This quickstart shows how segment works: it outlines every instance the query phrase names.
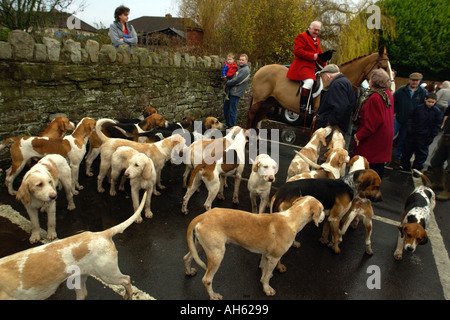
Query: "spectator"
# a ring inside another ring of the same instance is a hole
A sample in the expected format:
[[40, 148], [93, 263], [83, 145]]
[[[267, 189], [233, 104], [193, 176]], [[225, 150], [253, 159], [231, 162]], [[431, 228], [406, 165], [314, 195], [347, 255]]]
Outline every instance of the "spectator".
[[322, 72], [323, 76], [324, 85], [327, 90], [323, 94], [321, 98], [320, 103], [315, 119], [316, 125], [315, 129], [328, 126], [326, 125], [338, 126], [343, 133], [346, 133], [348, 129], [353, 108], [355, 103], [355, 99], [350, 81], [342, 74], [341, 74], [337, 65], [333, 64], [329, 64], [323, 68]]
[[423, 103], [427, 93], [424, 89], [419, 87], [420, 80], [423, 78], [422, 74], [416, 72], [409, 75], [409, 84], [403, 86], [396, 90], [393, 96], [394, 98], [394, 137], [398, 135], [398, 142], [394, 161], [398, 166], [400, 163], [404, 144], [407, 132], [407, 124], [409, 116], [416, 106]]
[[385, 162], [391, 162], [393, 139], [393, 116], [394, 112], [393, 103], [393, 97], [390, 91], [390, 79], [388, 74], [382, 69], [376, 69], [371, 73], [369, 81], [370, 90], [365, 99], [359, 114], [358, 129], [354, 136], [355, 144], [354, 155], [360, 155], [365, 157], [369, 162], [370, 168], [376, 171], [381, 178], [383, 179]]
[[322, 24], [318, 21], [313, 21], [306, 32], [298, 34], [294, 41], [294, 53], [295, 57], [289, 68], [287, 75], [288, 78], [295, 81], [303, 81], [303, 83], [300, 95], [300, 109], [302, 110], [306, 109], [308, 100], [313, 84], [316, 79], [315, 75], [316, 63], [322, 66], [326, 66], [326, 61], [331, 59], [332, 55], [332, 50], [323, 53], [320, 44], [320, 40], [318, 36], [321, 30]]
[[[444, 201], [450, 200], [450, 122], [446, 121], [444, 124], [442, 136], [439, 141], [437, 147], [434, 151], [430, 163], [431, 178], [432, 184], [432, 188], [436, 190], [440, 190], [444, 189], [444, 191], [437, 195], [436, 199]], [[450, 108], [447, 108], [445, 116], [447, 119], [450, 113]], [[444, 172], [444, 165], [447, 160], [447, 166]]]
[[133, 26], [128, 23], [130, 9], [122, 5], [116, 8], [114, 15], [115, 21], [110, 26], [110, 35], [112, 44], [117, 50], [120, 45], [127, 44], [130, 46], [130, 53], [132, 53], [132, 47], [137, 44], [138, 38], [135, 30]]
[[[228, 80], [232, 79], [238, 68], [233, 54], [228, 54], [227, 59], [222, 69], [222, 79], [223, 77], [225, 84]], [[225, 86], [225, 100], [229, 99], [228, 95], [229, 93], [230, 87]]]
[[235, 126], [237, 122], [237, 109], [239, 100], [245, 93], [246, 88], [250, 77], [250, 70], [248, 66], [248, 57], [246, 54], [242, 54], [239, 59], [239, 63], [240, 67], [233, 77], [233, 78], [226, 82], [226, 86], [230, 87], [229, 96], [229, 100], [225, 100], [224, 105], [224, 115], [226, 122], [226, 126], [229, 128]]
[[412, 168], [421, 171], [428, 156], [429, 146], [433, 141], [439, 132], [442, 122], [442, 112], [435, 106], [437, 98], [435, 93], [429, 93], [425, 99], [425, 103], [419, 105], [412, 111], [407, 123], [407, 135], [401, 160], [401, 164], [405, 171], [411, 171], [411, 164], [410, 160], [413, 154], [416, 155], [412, 167]]
[[450, 98], [450, 82], [445, 80], [442, 84], [440, 89], [437, 93], [437, 101], [436, 105], [441, 111], [444, 115], [449, 104]]

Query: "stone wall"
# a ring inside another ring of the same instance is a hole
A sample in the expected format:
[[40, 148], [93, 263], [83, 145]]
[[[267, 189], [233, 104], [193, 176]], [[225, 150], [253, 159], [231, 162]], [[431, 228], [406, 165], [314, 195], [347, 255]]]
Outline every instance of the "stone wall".
[[[116, 51], [111, 45], [100, 46], [96, 41], [88, 40], [83, 48], [79, 42], [68, 40], [63, 43], [52, 38], [42, 37], [42, 43], [36, 43], [32, 36], [24, 32], [16, 30], [9, 33], [8, 42], [0, 41], [0, 142], [10, 136], [38, 135], [55, 115], [63, 114], [75, 122], [86, 116], [92, 117], [96, 119], [106, 117], [134, 118], [140, 116], [143, 108], [148, 105], [152, 105], [169, 121], [179, 120], [185, 115], [192, 115], [200, 120], [211, 115], [223, 120], [223, 82], [221, 78], [221, 69], [225, 59], [217, 56], [194, 57], [181, 53], [170, 54], [166, 52], [154, 53], [142, 48], [133, 48], [133, 55], [126, 44], [122, 46]], [[239, 118], [245, 119], [248, 108], [251, 86], [248, 84], [246, 98], [240, 100]], [[8, 156], [5, 148], [0, 154], [0, 162]]]

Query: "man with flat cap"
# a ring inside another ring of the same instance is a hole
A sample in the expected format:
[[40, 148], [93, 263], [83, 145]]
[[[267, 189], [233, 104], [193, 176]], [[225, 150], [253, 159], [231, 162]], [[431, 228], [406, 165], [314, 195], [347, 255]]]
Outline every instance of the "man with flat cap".
[[323, 68], [321, 72], [324, 83], [324, 91], [322, 94], [319, 107], [316, 116], [315, 115], [316, 128], [326, 127], [327, 125], [336, 126], [344, 133], [346, 133], [349, 127], [351, 115], [355, 104], [355, 98], [353, 92], [351, 83], [340, 71], [338, 66], [334, 64], [329, 64]]
[[420, 104], [424, 104], [424, 100], [427, 95], [427, 91], [419, 86], [420, 82], [423, 78], [422, 73], [415, 72], [410, 74], [408, 84], [399, 88], [394, 94], [394, 138], [398, 133], [398, 142], [394, 162], [399, 166], [405, 141], [406, 140], [408, 119], [415, 107]]

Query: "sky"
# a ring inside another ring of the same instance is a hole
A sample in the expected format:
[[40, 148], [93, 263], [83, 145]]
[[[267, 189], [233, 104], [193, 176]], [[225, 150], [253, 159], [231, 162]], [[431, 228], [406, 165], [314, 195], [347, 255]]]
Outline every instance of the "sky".
[[[94, 27], [100, 27], [100, 23], [104, 26], [108, 28], [114, 20], [114, 12], [117, 7], [121, 5], [124, 5], [130, 9], [129, 21], [144, 16], [164, 16], [169, 13], [174, 17], [178, 17], [178, 5], [177, 0], [130, 0], [126, 1], [122, 0], [75, 0], [73, 5], [68, 8], [67, 12], [75, 12], [75, 16], [78, 18]], [[85, 6], [84, 10], [76, 12], [79, 7], [81, 2], [84, 2]]]

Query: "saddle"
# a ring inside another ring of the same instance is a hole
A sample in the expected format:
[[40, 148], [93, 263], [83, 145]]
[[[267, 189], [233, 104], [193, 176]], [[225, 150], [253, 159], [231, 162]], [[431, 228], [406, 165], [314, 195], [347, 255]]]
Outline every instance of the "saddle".
[[316, 71], [316, 75], [315, 73], [316, 78], [307, 98], [307, 102], [305, 106], [302, 105], [301, 100], [301, 94], [303, 83], [301, 79], [299, 83], [299, 88], [296, 94], [296, 97], [300, 95], [300, 99], [299, 106], [300, 113], [304, 112], [309, 114], [313, 113], [312, 108], [312, 103], [313, 99], [317, 97], [321, 92], [323, 88], [323, 85], [322, 80], [320, 76], [320, 71]]

